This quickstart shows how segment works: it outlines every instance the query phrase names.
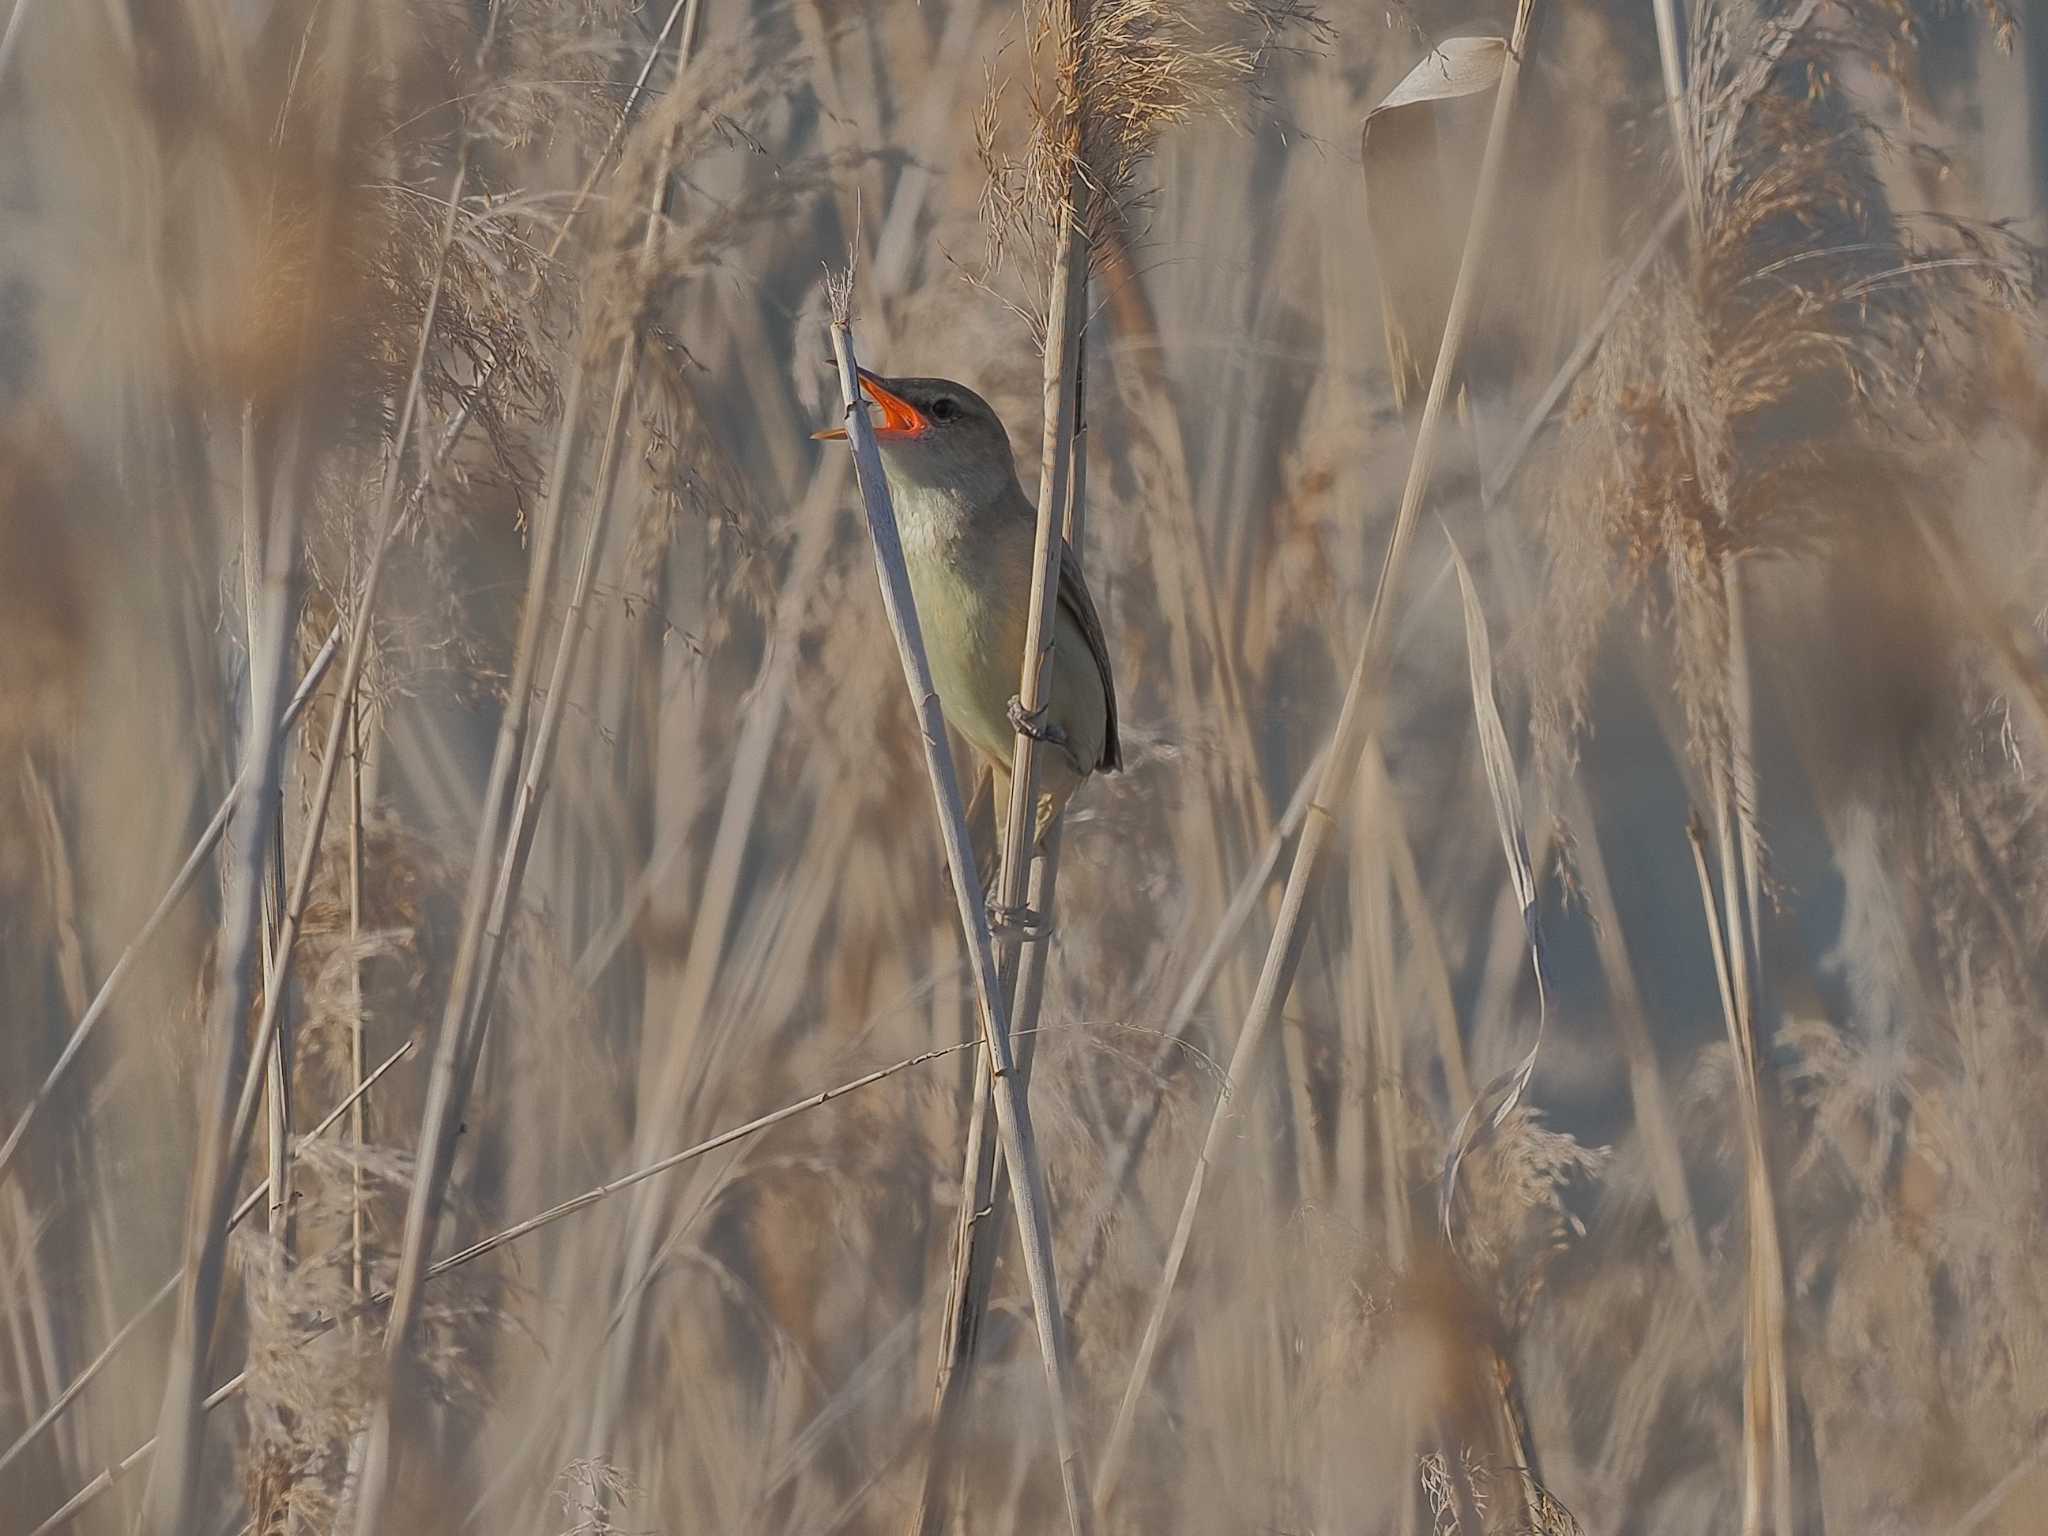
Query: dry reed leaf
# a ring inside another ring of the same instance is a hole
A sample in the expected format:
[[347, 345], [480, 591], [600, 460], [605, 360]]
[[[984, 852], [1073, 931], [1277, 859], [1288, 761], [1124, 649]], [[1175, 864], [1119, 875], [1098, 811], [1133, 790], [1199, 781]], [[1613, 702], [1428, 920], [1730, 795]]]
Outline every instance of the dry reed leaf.
[[1462, 554], [1446, 527], [1445, 534], [1459, 581], [1467, 642], [1469, 678], [1479, 743], [1500, 838], [1530, 949], [1539, 1005], [1536, 1035], [1521, 1061], [1489, 1082], [1459, 1120], [1440, 1175], [1439, 1222], [1447, 1240], [1453, 1240], [1452, 1219], [1461, 1162], [1518, 1109], [1534, 1070], [1542, 1041], [1548, 1005], [1543, 935], [1537, 908], [1537, 887], [1524, 824], [1520, 785], [1496, 699], [1491, 647], [1484, 612]]
[[1454, 37], [1433, 48], [1365, 118], [1360, 140], [1367, 217], [1379, 287], [1390, 374], [1397, 404], [1405, 411], [1419, 410], [1435, 362], [1462, 244], [1469, 185], [1459, 195], [1440, 155], [1440, 122], [1446, 105], [1493, 91], [1508, 53], [1502, 37]]

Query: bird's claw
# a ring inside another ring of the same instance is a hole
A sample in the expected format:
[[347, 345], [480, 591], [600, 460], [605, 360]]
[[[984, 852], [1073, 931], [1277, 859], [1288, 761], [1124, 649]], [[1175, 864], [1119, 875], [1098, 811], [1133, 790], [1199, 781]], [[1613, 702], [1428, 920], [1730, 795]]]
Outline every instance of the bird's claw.
[[1041, 936], [1043, 931], [1043, 915], [1025, 905], [1009, 906], [991, 897], [986, 904], [986, 913], [992, 934], [1014, 933], [1033, 938]]
[[1043, 704], [1035, 709], [1026, 709], [1020, 697], [1012, 696], [1008, 702], [1007, 715], [1010, 724], [1018, 734], [1042, 743], [1062, 747], [1067, 745], [1067, 734], [1062, 728], [1045, 722], [1049, 707]]

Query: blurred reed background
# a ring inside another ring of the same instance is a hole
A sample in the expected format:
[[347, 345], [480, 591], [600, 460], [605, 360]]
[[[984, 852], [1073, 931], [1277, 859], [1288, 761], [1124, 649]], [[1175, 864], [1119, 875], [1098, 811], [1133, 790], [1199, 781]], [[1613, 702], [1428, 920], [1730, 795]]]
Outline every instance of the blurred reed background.
[[[1102, 1531], [2031, 1533], [2048, 1486], [2048, 1263], [2042, 762], [2048, 761], [2048, 412], [2034, 294], [2048, 158], [2048, 20], [1984, 2], [1536, 0], [1461, 364], [1371, 686], [1378, 721], [1341, 803], [1278, 1025], [1229, 1089], [1183, 1268], [1161, 1273], [1240, 1030], [1402, 498], [1494, 93], [1381, 114], [1364, 169], [1363, 120], [1445, 38], [1508, 36], [1512, 4], [1307, 10], [1255, 0], [1096, 0], [1090, 9], [964, 0], [0, 0], [0, 1532], [1026, 1532], [1067, 1528], [1023, 1272], [1009, 1227], [947, 1478], [921, 1516], [975, 1052], [972, 985], [846, 455], [807, 438], [837, 416], [823, 278], [852, 259], [864, 362], [969, 381], [1000, 409], [1034, 478], [1050, 237], [1044, 131], [1067, 100], [1099, 135], [1085, 386], [1086, 564], [1116, 661], [1128, 771], [1091, 781], [1069, 813], [1032, 1082], [1084, 1460], [1095, 1470], [1130, 1397]], [[1527, 825], [1545, 964], [1540, 1000], [1474, 720], [1496, 695]], [[1436, 1186], [1466, 1107], [1531, 1047], [1546, 1032], [1528, 1089], [1465, 1154], [1446, 1241]], [[909, 1065], [626, 1188], [608, 1182], [836, 1084]], [[1446, 531], [1464, 551], [1495, 671], [1478, 676]], [[604, 1184], [579, 1208], [435, 1273], [424, 1267]]]

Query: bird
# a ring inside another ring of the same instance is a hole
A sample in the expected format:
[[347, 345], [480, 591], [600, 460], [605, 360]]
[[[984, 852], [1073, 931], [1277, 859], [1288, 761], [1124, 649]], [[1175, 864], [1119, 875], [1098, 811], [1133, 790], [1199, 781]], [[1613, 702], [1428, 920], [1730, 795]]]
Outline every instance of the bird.
[[[942, 713], [986, 764], [969, 815], [978, 878], [985, 896], [994, 885], [999, 847], [995, 823], [1007, 813], [1016, 736], [1022, 731], [1050, 748], [1038, 754], [1038, 802], [1032, 842], [1039, 848], [1053, 819], [1093, 772], [1123, 769], [1114, 678], [1104, 627], [1073, 547], [1060, 538], [1050, 695], [1035, 715], [1024, 712], [1017, 693], [1029, 622], [1037, 513], [1018, 480], [1008, 432], [987, 400], [963, 384], [938, 377], [885, 377], [862, 368], [859, 383], [882, 417], [873, 432], [890, 489], [914, 600]], [[812, 434], [818, 440], [845, 439], [844, 426]], [[1029, 913], [1006, 914], [991, 904], [992, 916], [1029, 922]]]

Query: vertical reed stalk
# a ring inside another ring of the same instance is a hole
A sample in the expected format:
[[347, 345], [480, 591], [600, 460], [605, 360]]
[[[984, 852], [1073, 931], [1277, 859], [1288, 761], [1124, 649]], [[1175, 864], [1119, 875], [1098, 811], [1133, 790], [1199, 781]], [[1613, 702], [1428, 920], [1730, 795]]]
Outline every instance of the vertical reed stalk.
[[35, 0], [15, 0], [4, 28], [0, 30], [0, 78], [4, 78], [7, 65], [18, 43], [24, 24]]
[[[1238, 881], [1217, 927], [1177, 995], [1145, 1074], [1149, 1081], [1160, 1084], [1181, 1051], [1200, 1004], [1261, 899], [1287, 845], [1304, 824], [1325, 755], [1319, 752], [1311, 761], [1259, 857]], [[1119, 1130], [1105, 1176], [1082, 1229], [1088, 1233], [1088, 1247], [1077, 1270], [1067, 1307], [1068, 1314], [1076, 1316], [1105, 1255], [1111, 1217], [1127, 1196], [1136, 1166], [1165, 1101], [1163, 1086], [1152, 1089], [1134, 1106]]]
[[[38, 1112], [82, 1050], [98, 1022], [105, 1016], [122, 981], [197, 879], [220, 842], [237, 807], [246, 776], [238, 769], [238, 775], [135, 937], [124, 948], [77, 1022], [58, 1056], [0, 1147], [0, 1174], [5, 1172]], [[278, 723], [280, 733], [290, 729], [316, 690], [335, 654], [342, 630], [337, 626], [313, 658]]]
[[[1788, 1393], [1782, 1353], [1785, 1302], [1781, 1251], [1768, 1171], [1755, 1033], [1745, 1012], [1749, 996], [1729, 924], [1717, 908], [1714, 882], [1708, 864], [1703, 829], [1695, 818], [1688, 829], [1730, 1045], [1745, 1152], [1745, 1185], [1749, 1238], [1745, 1323], [1744, 1468], [1741, 1529], [1748, 1536], [1763, 1530], [1768, 1499], [1773, 1527], [1783, 1536], [1790, 1536]], [[1731, 840], [1725, 809], [1717, 817], [1723, 869], [1722, 902], [1730, 919], [1737, 917]], [[1717, 798], [1725, 795], [1725, 785], [1716, 784]]]
[[343, 704], [349, 714], [349, 776], [350, 812], [348, 860], [349, 915], [350, 1079], [356, 1095], [350, 1114], [349, 1142], [352, 1154], [350, 1217], [350, 1271], [352, 1292], [359, 1301], [367, 1294], [365, 1186], [361, 1158], [368, 1145], [368, 1105], [363, 1093], [365, 1082], [365, 1024], [361, 963], [363, 900], [364, 803], [362, 695], [360, 685]]
[[[564, 392], [556, 454], [548, 495], [535, 522], [531, 560], [515, 657], [476, 837], [449, 994], [442, 1015], [416, 1153], [416, 1166], [384, 1348], [388, 1371], [395, 1375], [404, 1364], [418, 1312], [420, 1287], [447, 1188], [470, 1043], [464, 1038], [463, 1023], [469, 1018], [485, 936], [484, 929], [499, 847], [531, 703], [567, 485], [574, 468], [585, 371], [579, 354]], [[393, 1380], [373, 1419], [366, 1439], [355, 1514], [357, 1536], [375, 1536], [384, 1520], [393, 1462], [390, 1391], [397, 1389]]]
[[[64, 1412], [163, 1303], [175, 1295], [185, 1272], [181, 1269], [170, 1275], [141, 1307], [114, 1331], [100, 1352], [59, 1391], [45, 1410], [0, 1454], [0, 1472], [4, 1472], [44, 1432], [61, 1417]], [[365, 1095], [384, 1075], [413, 1052], [413, 1042], [407, 1041], [364, 1077], [356, 1089], [302, 1137], [302, 1142], [320, 1139], [339, 1119], [359, 1105]], [[268, 1180], [260, 1182], [238, 1204], [227, 1223], [229, 1231], [240, 1225], [269, 1195]]]
[[1666, 102], [1674, 134], [1673, 146], [1690, 215], [1695, 245], [1703, 233], [1703, 184], [1693, 135], [1689, 132], [1680, 23], [1675, 0], [1652, 0]]
[[[1035, 855], [1026, 900], [1029, 907], [1040, 914], [1048, 927], [1023, 945], [1013, 1018], [1023, 1041], [1020, 1047], [1027, 1086], [1050, 954], [1050, 921], [1057, 884], [1063, 815], [1049, 825], [1042, 849]], [[1060, 535], [1067, 548], [1080, 552], [1086, 518], [1087, 461], [1086, 374], [1086, 334], [1082, 327], [1088, 308], [1088, 282], [1084, 271], [1079, 284], [1079, 297], [1072, 307], [1073, 423], [1069, 441], [1068, 476]]]
[[[283, 681], [297, 606], [299, 520], [305, 487], [294, 483], [286, 491], [267, 532], [245, 718], [236, 821], [241, 835], [230, 876], [213, 1003], [207, 1026], [204, 1115], [185, 1224], [185, 1273], [158, 1427], [165, 1454], [155, 1461], [145, 1495], [142, 1529], [151, 1536], [183, 1536], [197, 1528], [197, 1483], [203, 1426], [201, 1407], [205, 1366], [225, 1281], [226, 1221], [245, 1143], [237, 1107], [251, 1049], [245, 1028], [260, 941], [265, 851], [282, 764]], [[250, 1079], [261, 1076], [263, 1046], [258, 1043]], [[292, 454], [304, 455], [304, 444], [293, 444]]]
[[[1093, 1529], [1092, 1503], [1069, 1416], [1069, 1371], [1043, 1179], [1027, 1105], [1016, 1070], [988, 918], [974, 874], [964, 807], [914, 605], [892, 505], [872, 431], [863, 410], [844, 295], [835, 307], [833, 335], [851, 444], [888, 617], [917, 715], [949, 871], [970, 951], [980, 1027], [991, 1062], [991, 1094], [1021, 1243], [1046, 1380], [1069, 1527], [1074, 1536], [1087, 1536]], [[1019, 844], [1012, 842], [1007, 858], [1017, 861]]]
[[[644, 324], [637, 318], [620, 344], [607, 419], [597, 455], [598, 472], [582, 546], [532, 747], [513, 808], [484, 933], [479, 979], [462, 1028], [466, 1054], [458, 1103], [466, 1097], [487, 1030], [513, 908], [522, 884], [550, 774], [555, 742], [565, 713], [586, 610], [608, 526], [629, 408], [635, 395], [644, 341]], [[669, 215], [673, 193], [673, 136], [659, 161], [639, 255], [641, 291], [652, 278], [653, 259]], [[684, 27], [684, 66], [700, 0], [692, 0]]]
[[[267, 1163], [271, 1194], [267, 1224], [281, 1256], [289, 1253], [290, 1188], [287, 1168], [290, 1122], [288, 1014], [280, 1007], [278, 1027], [266, 1063], [265, 1104], [267, 1135]], [[254, 405], [245, 399], [240, 418], [242, 537], [246, 639], [250, 657], [255, 654], [262, 541], [261, 501], [258, 486]], [[283, 806], [281, 794], [269, 805], [264, 832], [263, 920], [261, 930], [261, 975], [269, 978], [275, 965], [283, 903]]]
[[1220, 1096], [1190, 1182], [1100, 1470], [1101, 1499], [1108, 1502], [1127, 1456], [1138, 1403], [1146, 1387], [1198, 1211], [1208, 1169], [1221, 1152], [1228, 1129], [1230, 1100], [1247, 1077], [1292, 985], [1307, 935], [1306, 913], [1364, 745], [1376, 724], [1394, 588], [1401, 574], [1433, 466], [1439, 424], [1472, 309], [1533, 10], [1533, 0], [1520, 0], [1508, 53], [1501, 72], [1475, 202], [1429, 390], [1418, 425], [1409, 473], [1331, 748], [1294, 861], [1262, 972], [1228, 1069], [1226, 1092]]
[[[265, 532], [258, 646], [252, 647], [238, 807], [243, 842], [230, 876], [202, 1081], [206, 1102], [185, 1220], [185, 1278], [181, 1287], [170, 1362], [159, 1412], [159, 1436], [165, 1452], [155, 1460], [143, 1498], [142, 1529], [150, 1536], [186, 1536], [197, 1527], [205, 1369], [225, 1279], [226, 1225], [246, 1145], [256, 1086], [279, 1009], [282, 977], [273, 970], [264, 989], [263, 1021], [252, 1044], [245, 1030], [262, 918], [262, 855], [268, 823], [265, 809], [279, 797], [283, 754], [277, 725], [284, 703], [285, 666], [297, 620], [299, 522], [312, 495], [314, 464], [309, 403], [298, 401], [280, 445], [279, 497]], [[321, 129], [320, 149], [331, 156], [346, 142], [362, 6], [346, 2], [328, 22], [333, 97]], [[310, 248], [324, 249], [333, 224], [333, 190], [322, 189], [310, 221]], [[309, 296], [299, 307], [297, 349], [301, 358], [311, 355], [316, 311]], [[279, 971], [289, 956], [289, 941], [280, 940]]]
[[[1743, 1086], [1749, 1238], [1744, 1411], [1744, 1536], [1753, 1536], [1763, 1517], [1763, 1489], [1767, 1487], [1777, 1536], [1791, 1536], [1790, 1449], [1782, 1260], [1761, 1109], [1761, 1066], [1754, 987], [1761, 983], [1760, 834], [1756, 820], [1753, 700], [1739, 562], [1732, 548], [1720, 556], [1719, 571], [1724, 623], [1726, 740], [1709, 743], [1710, 769], [1725, 918], [1719, 959], [1729, 991], [1727, 1016]], [[1685, 183], [1695, 261], [1707, 236], [1703, 166], [1695, 149], [1702, 139], [1689, 119], [1674, 0], [1653, 0], [1677, 157]], [[1727, 153], [1745, 98], [1731, 105], [1726, 119], [1715, 125], [1715, 139]], [[1694, 848], [1705, 879], [1704, 849]], [[1735, 853], [1739, 825], [1740, 864]]]
[[1416, 857], [1380, 746], [1369, 743], [1364, 762], [1383, 823], [1395, 895], [1406, 914], [1414, 955], [1436, 1029], [1439, 1055], [1443, 1065], [1447, 1097], [1453, 1106], [1472, 1102], [1473, 1087], [1441, 939], [1428, 906]]
[[[948, 1492], [957, 1472], [979, 1338], [1005, 1233], [1002, 1211], [1007, 1174], [986, 1113], [988, 1062], [978, 1057], [960, 1203], [935, 1389], [931, 1444], [921, 1493], [908, 1528], [915, 1536], [937, 1536], [945, 1527]], [[1020, 1081], [1027, 1096], [1050, 949], [1049, 926], [1055, 897], [1063, 815], [1049, 824], [1041, 847], [1032, 853], [1025, 903], [1048, 927], [1000, 958], [1005, 1004], [1017, 1036]], [[1074, 333], [1075, 410], [1062, 537], [1077, 551], [1085, 512], [1085, 424], [1081, 419], [1085, 337], [1078, 327], [1086, 306], [1086, 274], [1077, 288], [1082, 298], [1068, 310]], [[1036, 653], [1026, 644], [1025, 671]]]
[[[336, 707], [325, 742], [317, 787], [309, 805], [296, 875], [287, 899], [272, 964], [266, 969], [262, 1008], [250, 1050], [256, 1064], [243, 1074], [239, 1021], [227, 1071], [242, 1084], [239, 1096], [226, 1084], [220, 1138], [202, 1160], [188, 1224], [187, 1278], [180, 1313], [179, 1341], [166, 1394], [163, 1437], [176, 1455], [160, 1459], [152, 1468], [150, 1502], [153, 1531], [183, 1532], [192, 1516], [190, 1485], [197, 1466], [199, 1427], [195, 1402], [217, 1297], [225, 1238], [225, 1218], [255, 1112], [265, 1059], [281, 1018], [291, 952], [304, 914], [350, 710]], [[405, 444], [417, 414], [423, 374], [468, 164], [469, 139], [464, 135], [414, 364], [380, 498], [378, 542], [357, 608], [338, 696], [344, 701], [355, 693], [367, 653], [370, 618], [383, 565], [398, 524], [395, 492]], [[296, 518], [309, 490], [310, 458], [299, 422], [285, 445], [288, 483], [277, 522], [266, 539], [266, 601], [279, 605], [274, 621], [286, 630], [271, 641], [281, 649], [288, 637], [289, 585], [296, 581]], [[477, 58], [486, 56], [498, 16], [494, 3]], [[359, 12], [350, 6], [342, 26], [351, 43]], [[263, 767], [274, 782], [280, 760], [273, 750]], [[182, 1405], [177, 1425], [172, 1423], [174, 1394]], [[236, 1017], [248, 1007], [246, 981]], [[197, 1358], [185, 1357], [191, 1341]], [[256, 782], [245, 767], [245, 784]]]
[[[711, 1009], [733, 913], [738, 905], [748, 846], [791, 693], [806, 607], [826, 567], [834, 533], [832, 512], [841, 494], [846, 461], [834, 453], [820, 461], [796, 507], [794, 548], [773, 607], [773, 629], [762, 651], [725, 783], [671, 1019], [670, 1042], [657, 1067], [647, 1074], [637, 1096], [636, 1148], [644, 1157], [655, 1155], [654, 1135], [686, 1109], [687, 1088], [710, 1070], [698, 1034]], [[593, 1390], [588, 1445], [598, 1455], [608, 1446], [639, 1351], [639, 1302], [661, 1235], [669, 1204], [659, 1190], [643, 1190], [628, 1214], [617, 1276], [623, 1312]], [[881, 224], [885, 231], [902, 218], [914, 221], [927, 180], [907, 175], [899, 179]], [[871, 268], [879, 285], [890, 288], [908, 276], [913, 249], [907, 240], [876, 256]], [[951, 99], [953, 87], [935, 85], [932, 100]], [[943, 123], [943, 112], [934, 108], [933, 121]]]
[[[409, 1208], [385, 1350], [396, 1390], [453, 1160], [455, 1130], [473, 1084], [488, 1026], [506, 940], [545, 795], [583, 628], [584, 614], [604, 542], [628, 408], [635, 392], [645, 322], [637, 316], [621, 341], [587, 524], [545, 698], [519, 787], [506, 811], [511, 776], [523, 751], [556, 543], [575, 468], [584, 362], [579, 353], [565, 401], [550, 492], [532, 568], [506, 713], [500, 728], [468, 895], [468, 909], [420, 1137], [420, 1167]], [[393, 1455], [388, 1398], [379, 1408], [366, 1449], [358, 1531], [369, 1536], [387, 1498]], [[672, 197], [672, 137], [655, 167], [652, 198], [639, 252], [641, 283], [648, 282]], [[690, 0], [683, 14], [684, 44], [677, 72], [686, 68], [701, 0]], [[494, 868], [486, 908], [484, 880]]]
[[[1040, 718], [1051, 698], [1062, 529], [1080, 518], [1069, 490], [1079, 473], [1077, 423], [1091, 244], [1087, 227], [1088, 195], [1078, 95], [1060, 90], [1067, 164], [1048, 297], [1042, 384], [1041, 468], [1027, 629], [1017, 698], [1024, 718]], [[957, 1453], [978, 1336], [1001, 1239], [1000, 1223], [964, 1218], [956, 1234], [935, 1400], [932, 1444], [921, 1494], [909, 1528], [917, 1536], [936, 1536], [943, 1518], [943, 1499]], [[1056, 838], [1037, 857], [1038, 740], [1020, 726], [1014, 739], [1009, 804], [997, 807], [1002, 829], [996, 902], [1013, 914], [1029, 904], [1039, 924], [1049, 929], [1057, 869]], [[988, 1118], [980, 1112], [980, 1075], [963, 1171], [962, 1206], [968, 1213], [995, 1208], [1004, 1179], [1001, 1157], [988, 1142]], [[1003, 945], [1000, 978], [1005, 1029], [1016, 1018], [1021, 966], [1034, 972], [1026, 996], [1026, 1028], [1035, 1028], [1049, 934], [1042, 930], [1036, 940]], [[1062, 86], [1077, 76], [1089, 0], [1056, 0], [1049, 10]], [[1017, 1089], [1028, 1093], [1028, 1046]], [[983, 1058], [976, 1073], [992, 1073], [992, 1058]], [[1046, 1293], [1057, 1312], [1058, 1290]]]
[[1575, 864], [1584, 893], [1618, 1035], [1628, 1069], [1636, 1125], [1643, 1141], [1652, 1186], [1672, 1244], [1677, 1267], [1703, 1308], [1709, 1298], [1706, 1262], [1686, 1179], [1684, 1165], [1648, 1024], [1648, 1016], [1608, 873], [1597, 824], [1583, 787], [1575, 775], [1566, 788], [1575, 835]]
[[[1025, 716], [1034, 717], [1050, 703], [1062, 520], [1074, 455], [1081, 331], [1085, 322], [1090, 242], [1086, 226], [1088, 193], [1081, 153], [1081, 122], [1074, 116], [1063, 126], [1069, 140], [1070, 163], [1049, 293], [1043, 375], [1043, 443], [1029, 615], [1018, 699]], [[1039, 741], [1020, 728], [1014, 740], [1010, 800], [1005, 813], [998, 900], [1001, 907], [1014, 910], [1023, 904], [1037, 821]], [[1069, 65], [1068, 51], [1078, 48], [1088, 0], [1062, 0], [1054, 7], [1054, 24], [1059, 30], [1063, 69]]]
[[[15, 1285], [10, 1284], [7, 1296], [0, 1304], [0, 1314], [4, 1314], [13, 1359], [15, 1396], [26, 1414], [36, 1414], [46, 1386], [54, 1389], [54, 1375], [40, 1380], [36, 1363], [31, 1354], [24, 1315], [27, 1309], [25, 1296], [17, 1297]], [[41, 1271], [33, 1262], [35, 1230], [29, 1219], [18, 1181], [9, 1185], [6, 1206], [0, 1213], [0, 1272], [23, 1276], [27, 1283], [21, 1289], [38, 1282]], [[68, 1457], [73, 1451], [68, 1443], [61, 1448]]]

